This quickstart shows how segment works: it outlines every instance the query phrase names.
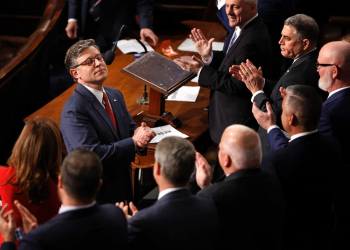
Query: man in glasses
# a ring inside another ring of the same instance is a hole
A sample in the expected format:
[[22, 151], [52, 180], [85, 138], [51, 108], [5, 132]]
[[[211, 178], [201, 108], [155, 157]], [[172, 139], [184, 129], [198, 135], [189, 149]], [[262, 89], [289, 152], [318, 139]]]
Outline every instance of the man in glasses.
[[[291, 85], [299, 84], [312, 86], [318, 90], [317, 84], [319, 77], [314, 67], [318, 56], [317, 44], [319, 33], [318, 25], [314, 19], [304, 14], [298, 14], [285, 20], [281, 34], [281, 38], [279, 42], [281, 50], [281, 54], [286, 58], [290, 58], [294, 60], [292, 64], [278, 82], [274, 82], [263, 78], [263, 74], [264, 68], [257, 69], [248, 59], [246, 63], [242, 63], [241, 66], [233, 65], [230, 70], [234, 77], [244, 82], [253, 95], [251, 101], [256, 103], [258, 108], [266, 113], [266, 101], [270, 102], [276, 115], [277, 125], [282, 127], [281, 119], [282, 107], [282, 103], [283, 99], [280, 92], [281, 87], [286, 88]], [[258, 132], [261, 140], [263, 155], [267, 154], [271, 151], [266, 139], [267, 131], [260, 126]]]
[[136, 125], [133, 120], [126, 107], [122, 94], [116, 89], [104, 86], [103, 84], [108, 74], [108, 69], [99, 50], [92, 38], [88, 40], [82, 40], [74, 44], [67, 52], [65, 58], [65, 64], [67, 69], [78, 84], [72, 95], [65, 104], [62, 111], [60, 126], [62, 134], [68, 153], [81, 146], [89, 149], [94, 152], [100, 157], [103, 164], [103, 184], [97, 196], [96, 200], [100, 203], [113, 203], [132, 199], [131, 165], [130, 164], [135, 158], [135, 152], [142, 155], [146, 155], [146, 148], [148, 144], [155, 135], [154, 131], [147, 127], [144, 122], [141, 127], [136, 129]]

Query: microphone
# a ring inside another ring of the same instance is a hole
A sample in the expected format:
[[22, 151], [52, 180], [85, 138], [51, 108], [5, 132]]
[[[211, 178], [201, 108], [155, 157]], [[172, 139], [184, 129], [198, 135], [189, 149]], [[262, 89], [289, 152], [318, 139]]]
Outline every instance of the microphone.
[[117, 46], [117, 44], [119, 40], [123, 29], [125, 28], [131, 36], [133, 36], [144, 49], [146, 54], [148, 52], [145, 46], [136, 36], [126, 25], [123, 25], [120, 30], [118, 34], [117, 40], [114, 42], [112, 48], [105, 53], [104, 58], [106, 64], [109, 65], [113, 62], [115, 58], [115, 54], [114, 53]]

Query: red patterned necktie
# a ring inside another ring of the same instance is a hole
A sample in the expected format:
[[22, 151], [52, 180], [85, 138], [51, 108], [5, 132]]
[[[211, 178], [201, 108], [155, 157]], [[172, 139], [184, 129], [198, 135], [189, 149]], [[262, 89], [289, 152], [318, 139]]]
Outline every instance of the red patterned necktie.
[[117, 129], [116, 120], [114, 114], [112, 110], [109, 102], [106, 93], [103, 92], [103, 97], [105, 109], [111, 119], [116, 130], [117, 131], [118, 131]]

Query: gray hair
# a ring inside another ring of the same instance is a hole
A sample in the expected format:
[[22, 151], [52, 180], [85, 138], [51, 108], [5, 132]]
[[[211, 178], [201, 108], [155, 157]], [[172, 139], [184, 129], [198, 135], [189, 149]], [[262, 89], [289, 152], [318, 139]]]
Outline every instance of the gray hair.
[[310, 86], [304, 85], [293, 85], [286, 88], [287, 98], [284, 105], [286, 116], [290, 113], [294, 114], [297, 118], [300, 126], [307, 130], [312, 130], [316, 129], [321, 116], [322, 108], [322, 99], [315, 88]]
[[248, 4], [255, 4], [253, 3], [258, 4], [258, 0], [246, 0], [244, 1]]
[[260, 164], [262, 157], [262, 152], [260, 139], [257, 133], [252, 129], [248, 127], [241, 125], [236, 124], [228, 127], [224, 130], [235, 130], [236, 134], [235, 133], [235, 138], [231, 138], [222, 140], [221, 145], [221, 149], [225, 150], [230, 157], [233, 163], [237, 169], [245, 169], [253, 167], [257, 167], [256, 163], [254, 163], [258, 161]]
[[311, 17], [304, 14], [297, 14], [286, 19], [284, 23], [284, 25], [286, 25], [291, 26], [295, 28], [294, 34], [297, 35], [298, 39], [299, 42], [303, 40], [303, 39], [307, 39], [310, 41], [311, 45], [316, 45], [318, 41], [319, 33], [319, 29], [317, 24], [315, 20]]
[[[92, 46], [99, 50], [99, 47], [96, 45], [94, 40], [93, 39], [89, 39], [87, 40], [81, 40], [76, 43], [70, 47], [66, 53], [64, 63], [65, 61], [65, 66], [68, 71], [73, 68], [77, 65], [77, 59], [80, 55], [83, 50], [91, 46]], [[77, 82], [77, 79], [73, 77], [74, 82]]]
[[168, 137], [159, 142], [156, 148], [155, 153], [155, 160], [160, 164], [162, 173], [167, 180], [171, 183], [175, 185], [186, 185], [189, 181], [190, 177], [194, 170], [195, 166], [195, 149], [193, 145], [187, 140], [182, 138], [171, 136], [173, 137]]

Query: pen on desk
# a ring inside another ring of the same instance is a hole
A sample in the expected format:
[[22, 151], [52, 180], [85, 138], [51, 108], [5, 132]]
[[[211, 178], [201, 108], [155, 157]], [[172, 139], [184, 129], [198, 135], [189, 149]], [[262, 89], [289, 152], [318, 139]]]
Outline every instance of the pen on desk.
[[139, 115], [144, 111], [142, 111], [137, 114], [138, 115]]

